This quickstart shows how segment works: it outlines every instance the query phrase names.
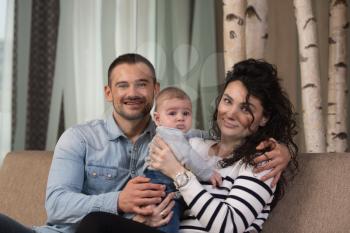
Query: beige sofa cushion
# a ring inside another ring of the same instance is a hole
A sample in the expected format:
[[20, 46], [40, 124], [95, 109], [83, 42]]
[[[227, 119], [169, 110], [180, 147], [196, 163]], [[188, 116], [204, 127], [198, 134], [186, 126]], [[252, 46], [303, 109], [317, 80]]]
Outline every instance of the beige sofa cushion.
[[0, 172], [0, 212], [8, 215], [20, 222], [27, 225], [41, 225], [45, 223], [46, 217], [46, 212], [44, 207], [45, 195], [45, 190], [48, 173], [52, 158], [52, 152], [42, 151], [21, 151], [9, 153], [4, 160]]
[[300, 172], [292, 183], [290, 183], [284, 198], [280, 201], [272, 212], [269, 219], [264, 226], [264, 232], [273, 233], [339, 233], [350, 232], [350, 153], [345, 154], [308, 154], [300, 156], [299, 164], [300, 166]]

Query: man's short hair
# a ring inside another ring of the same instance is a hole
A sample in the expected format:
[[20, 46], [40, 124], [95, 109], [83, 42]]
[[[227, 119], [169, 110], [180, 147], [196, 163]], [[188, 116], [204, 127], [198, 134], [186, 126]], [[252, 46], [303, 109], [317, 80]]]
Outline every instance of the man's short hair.
[[175, 99], [188, 100], [191, 104], [191, 100], [189, 96], [184, 91], [179, 88], [171, 86], [172, 87], [167, 87], [161, 90], [157, 95], [155, 99], [155, 110], [156, 112], [158, 107], [163, 101], [171, 99]]
[[111, 74], [114, 68], [119, 65], [122, 64], [133, 64], [142, 63], [144, 64], [151, 70], [154, 82], [156, 83], [156, 78], [155, 69], [151, 62], [146, 58], [138, 54], [134, 53], [129, 53], [118, 56], [110, 65], [108, 71], [108, 84], [110, 87], [111, 83]]

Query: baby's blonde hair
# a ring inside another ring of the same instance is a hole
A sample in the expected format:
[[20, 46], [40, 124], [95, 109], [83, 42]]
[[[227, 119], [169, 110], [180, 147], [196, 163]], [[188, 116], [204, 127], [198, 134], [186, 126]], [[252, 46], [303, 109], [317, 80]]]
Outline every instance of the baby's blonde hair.
[[155, 102], [155, 111], [157, 111], [158, 107], [163, 101], [171, 99], [175, 99], [188, 100], [191, 104], [191, 100], [190, 98], [184, 91], [179, 88], [171, 86], [172, 87], [167, 87], [161, 90], [156, 97]]

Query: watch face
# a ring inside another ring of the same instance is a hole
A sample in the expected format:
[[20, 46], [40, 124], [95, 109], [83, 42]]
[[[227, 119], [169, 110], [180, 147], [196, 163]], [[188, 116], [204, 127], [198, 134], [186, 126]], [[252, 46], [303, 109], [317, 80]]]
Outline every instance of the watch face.
[[184, 186], [188, 183], [189, 179], [189, 176], [184, 172], [179, 174], [175, 177], [175, 183], [177, 187], [178, 188]]
[[186, 174], [184, 173], [180, 175], [179, 174], [177, 181], [177, 182], [179, 185], [180, 186], [184, 186], [182, 185], [186, 184], [187, 178]]

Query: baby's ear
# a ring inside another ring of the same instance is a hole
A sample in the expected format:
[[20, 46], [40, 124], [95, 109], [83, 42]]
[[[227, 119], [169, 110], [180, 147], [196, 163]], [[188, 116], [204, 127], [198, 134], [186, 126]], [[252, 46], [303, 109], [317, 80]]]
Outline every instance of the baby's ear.
[[153, 114], [153, 118], [157, 126], [161, 125], [160, 124], [160, 117], [158, 112], [154, 112]]

